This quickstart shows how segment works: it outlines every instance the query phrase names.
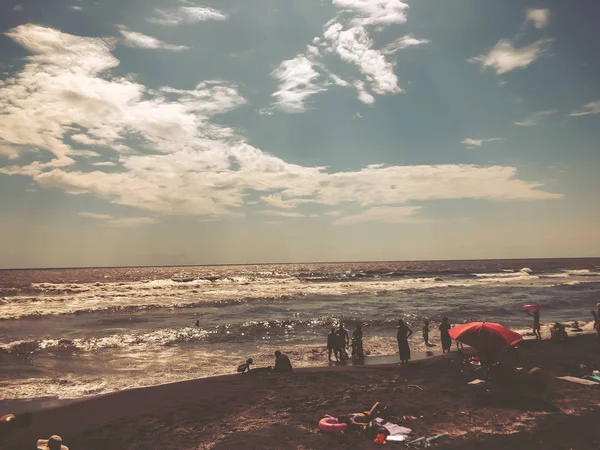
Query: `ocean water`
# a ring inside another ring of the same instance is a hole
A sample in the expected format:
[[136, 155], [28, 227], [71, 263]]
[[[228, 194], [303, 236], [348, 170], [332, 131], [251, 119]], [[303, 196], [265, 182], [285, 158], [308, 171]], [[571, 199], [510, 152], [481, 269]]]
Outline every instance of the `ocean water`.
[[542, 323], [578, 320], [590, 329], [591, 311], [600, 300], [600, 259], [541, 259], [521, 260], [299, 264], [232, 266], [59, 269], [45, 270], [0, 270], [0, 400], [58, 397], [62, 399], [77, 398], [130, 388], [230, 373], [247, 357], [253, 357], [258, 366], [272, 364], [272, 353], [278, 348], [289, 354], [295, 367], [326, 364], [325, 340], [330, 326], [342, 319], [350, 332], [356, 323], [363, 324], [366, 355], [383, 355], [396, 353], [395, 333], [397, 320], [402, 317], [415, 332], [410, 344], [414, 351], [424, 350], [421, 333], [424, 318], [431, 319], [431, 341], [439, 346], [438, 324], [442, 316], [448, 316], [452, 324], [481, 320], [496, 322], [525, 333], [532, 321], [520, 308], [525, 303], [542, 303]]

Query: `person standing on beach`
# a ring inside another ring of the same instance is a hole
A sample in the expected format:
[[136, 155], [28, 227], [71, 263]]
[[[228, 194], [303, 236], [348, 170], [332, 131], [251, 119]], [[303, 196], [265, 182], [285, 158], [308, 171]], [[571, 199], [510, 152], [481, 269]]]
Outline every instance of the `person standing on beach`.
[[362, 329], [360, 324], [357, 324], [355, 329], [352, 334], [352, 358], [357, 359], [364, 358], [363, 343], [363, 334]]
[[346, 349], [350, 342], [348, 333], [341, 321], [339, 327], [336, 333], [338, 341], [340, 357], [341, 360], [347, 359], [348, 355]]
[[594, 323], [593, 327], [597, 334], [598, 338], [600, 338], [600, 318], [597, 312], [593, 310], [592, 309], [591, 313], [594, 319]]
[[451, 344], [452, 339], [449, 334], [449, 330], [452, 329], [447, 317], [443, 317], [442, 322], [439, 327], [442, 347], [443, 353], [450, 352]]
[[527, 314], [532, 317], [533, 317], [534, 320], [533, 325], [533, 332], [537, 340], [538, 339], [542, 339], [541, 335], [540, 314], [538, 310], [534, 311], [532, 315], [531, 311], [527, 311]]
[[397, 337], [398, 345], [400, 360], [402, 364], [407, 364], [410, 359], [410, 347], [408, 342], [408, 338], [413, 334], [413, 331], [406, 325], [401, 318], [398, 322], [398, 326]]
[[427, 347], [431, 347], [433, 345], [429, 343], [429, 331], [430, 333], [429, 325], [429, 321], [425, 319], [424, 324], [423, 331], [422, 331], [425, 344]]
[[328, 359], [330, 362], [332, 359], [332, 351], [334, 354], [337, 362], [339, 360], [338, 357], [338, 349], [336, 331], [334, 327], [332, 327], [330, 332], [327, 337], [327, 341]]

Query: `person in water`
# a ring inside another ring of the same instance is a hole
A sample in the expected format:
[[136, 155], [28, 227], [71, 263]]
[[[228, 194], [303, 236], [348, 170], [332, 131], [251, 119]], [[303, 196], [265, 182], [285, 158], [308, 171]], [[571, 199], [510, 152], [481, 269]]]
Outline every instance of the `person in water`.
[[450, 352], [452, 339], [449, 334], [449, 330], [452, 329], [447, 317], [443, 317], [442, 322], [439, 327], [442, 347], [443, 353]]
[[195, 324], [195, 327], [200, 327], [200, 322], [198, 319]]
[[362, 329], [360, 324], [357, 324], [355, 329], [352, 334], [352, 359], [360, 358], [364, 358], [363, 345], [363, 334]]
[[541, 334], [540, 315], [539, 311], [535, 311], [534, 310], [532, 315], [531, 311], [527, 311], [527, 314], [532, 317], [533, 317], [534, 321], [533, 322], [533, 332], [537, 340], [538, 339], [542, 339]]
[[275, 362], [273, 372], [278, 373], [292, 373], [293, 369], [289, 357], [285, 354], [278, 350], [274, 354], [275, 358]]
[[398, 325], [397, 338], [400, 360], [402, 364], [407, 364], [410, 359], [410, 347], [408, 342], [408, 338], [413, 334], [413, 331], [406, 325], [402, 319], [398, 320]]
[[429, 341], [429, 335], [430, 331], [429, 326], [429, 321], [427, 320], [424, 321], [424, 326], [422, 331], [425, 344], [427, 347], [431, 347], [432, 345]]
[[334, 353], [334, 355], [337, 362], [338, 360], [338, 347], [337, 342], [336, 331], [334, 327], [332, 327], [330, 332], [327, 337], [327, 341], [328, 359], [330, 362], [332, 359], [332, 353]]

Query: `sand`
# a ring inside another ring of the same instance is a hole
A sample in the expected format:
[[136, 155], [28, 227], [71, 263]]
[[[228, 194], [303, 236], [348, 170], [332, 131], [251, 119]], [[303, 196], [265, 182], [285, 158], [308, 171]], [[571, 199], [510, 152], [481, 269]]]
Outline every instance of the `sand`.
[[[451, 361], [454, 355], [413, 362], [407, 368], [395, 365], [311, 368], [298, 370], [292, 375], [222, 376], [121, 392], [33, 413], [34, 422], [28, 429], [14, 431], [2, 448], [9, 450], [33, 448], [36, 440], [54, 434], [61, 435], [71, 450], [164, 448], [169, 449], [364, 449], [376, 446], [361, 433], [323, 434], [318, 429], [318, 421], [325, 413], [336, 414], [360, 411], [379, 401], [388, 405], [392, 421], [413, 429], [414, 438], [449, 433], [431, 447], [454, 449], [600, 449], [600, 386], [586, 386], [554, 378], [567, 374], [567, 365], [578, 363], [600, 367], [600, 340], [593, 335], [575, 337], [562, 344], [530, 341], [523, 343], [521, 351], [522, 365], [526, 368], [541, 366], [549, 376], [549, 391], [546, 402], [527, 402], [502, 398], [487, 406], [474, 406], [472, 399], [473, 389]], [[406, 448], [403, 443], [389, 443], [388, 448]], [[417, 419], [403, 419], [412, 415]]]

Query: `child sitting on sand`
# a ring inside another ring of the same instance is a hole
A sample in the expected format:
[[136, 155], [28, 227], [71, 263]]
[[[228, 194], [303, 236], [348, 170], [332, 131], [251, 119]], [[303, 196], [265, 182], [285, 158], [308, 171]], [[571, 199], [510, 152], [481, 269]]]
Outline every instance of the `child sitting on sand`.
[[250, 358], [246, 360], [246, 362], [238, 366], [237, 371], [239, 373], [246, 374], [244, 373], [249, 373], [251, 370], [250, 365], [254, 364], [253, 363], [253, 359], [251, 358]]

